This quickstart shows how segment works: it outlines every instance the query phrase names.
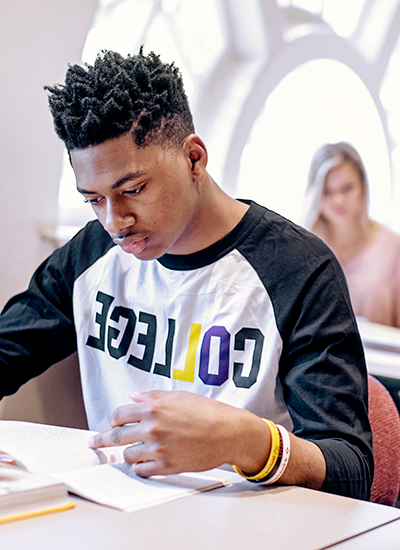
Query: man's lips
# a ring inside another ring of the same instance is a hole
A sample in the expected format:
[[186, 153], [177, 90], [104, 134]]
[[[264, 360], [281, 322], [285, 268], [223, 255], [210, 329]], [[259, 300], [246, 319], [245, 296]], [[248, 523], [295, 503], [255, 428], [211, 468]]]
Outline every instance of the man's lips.
[[120, 236], [113, 239], [114, 242], [121, 247], [124, 251], [128, 253], [135, 254], [142, 252], [147, 245], [148, 241], [148, 237], [140, 235], [131, 234], [124, 236]]

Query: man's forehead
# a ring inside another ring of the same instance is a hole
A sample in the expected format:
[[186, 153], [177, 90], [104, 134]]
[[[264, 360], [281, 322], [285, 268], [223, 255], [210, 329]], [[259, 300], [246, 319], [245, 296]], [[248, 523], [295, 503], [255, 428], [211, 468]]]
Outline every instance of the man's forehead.
[[160, 145], [151, 144], [145, 147], [137, 147], [133, 142], [131, 136], [125, 135], [84, 149], [70, 150], [70, 157], [77, 181], [78, 188], [84, 188], [100, 180], [109, 185], [118, 187], [118, 182], [123, 178], [128, 179], [134, 179], [142, 177], [163, 166], [168, 156], [173, 153]]

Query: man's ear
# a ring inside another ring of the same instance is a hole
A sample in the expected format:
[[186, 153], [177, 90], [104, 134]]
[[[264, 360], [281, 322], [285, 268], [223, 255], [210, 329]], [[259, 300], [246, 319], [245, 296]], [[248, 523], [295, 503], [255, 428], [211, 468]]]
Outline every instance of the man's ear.
[[201, 181], [204, 177], [206, 172], [206, 168], [208, 160], [207, 150], [203, 142], [200, 137], [195, 134], [190, 134], [186, 139], [183, 146], [183, 151], [190, 164], [191, 173], [194, 181]]

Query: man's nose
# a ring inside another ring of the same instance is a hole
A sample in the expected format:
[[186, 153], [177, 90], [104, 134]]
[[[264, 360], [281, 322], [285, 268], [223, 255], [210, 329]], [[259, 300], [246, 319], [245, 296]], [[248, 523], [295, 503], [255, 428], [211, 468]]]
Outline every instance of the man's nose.
[[108, 232], [112, 234], [120, 233], [127, 228], [130, 227], [136, 223], [136, 219], [132, 212], [126, 209], [122, 203], [118, 201], [110, 201], [107, 203], [106, 210], [103, 225], [104, 229]]

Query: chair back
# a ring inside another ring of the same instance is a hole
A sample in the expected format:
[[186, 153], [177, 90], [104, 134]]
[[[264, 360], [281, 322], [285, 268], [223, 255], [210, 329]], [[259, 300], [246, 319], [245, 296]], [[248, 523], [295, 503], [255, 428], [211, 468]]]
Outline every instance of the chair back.
[[375, 465], [375, 470], [370, 501], [393, 506], [398, 500], [400, 488], [400, 417], [396, 406], [390, 394], [382, 384], [370, 374], [368, 377], [369, 399], [369, 417], [372, 431]]

